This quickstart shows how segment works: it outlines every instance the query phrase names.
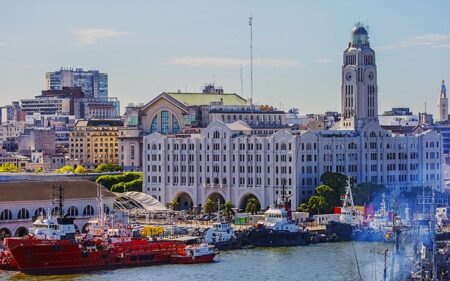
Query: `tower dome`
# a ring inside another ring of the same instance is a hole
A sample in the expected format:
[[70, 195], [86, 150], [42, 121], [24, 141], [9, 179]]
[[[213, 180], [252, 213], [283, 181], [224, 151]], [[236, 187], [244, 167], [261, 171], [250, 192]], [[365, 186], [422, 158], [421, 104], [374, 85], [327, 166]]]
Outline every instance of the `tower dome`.
[[368, 33], [366, 28], [361, 23], [357, 23], [352, 30], [352, 45], [357, 46], [359, 46], [368, 44]]

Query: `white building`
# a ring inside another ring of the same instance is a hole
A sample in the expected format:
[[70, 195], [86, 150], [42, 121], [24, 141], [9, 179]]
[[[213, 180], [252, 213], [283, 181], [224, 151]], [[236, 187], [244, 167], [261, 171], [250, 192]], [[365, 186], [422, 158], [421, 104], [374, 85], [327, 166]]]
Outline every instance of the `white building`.
[[44, 115], [48, 115], [61, 114], [68, 115], [70, 114], [71, 100], [70, 98], [48, 97], [40, 97], [32, 99], [21, 99], [21, 107], [23, 112], [26, 112], [26, 114], [40, 113]]
[[358, 24], [353, 31], [353, 38], [344, 54], [344, 64], [342, 70], [342, 102], [343, 118], [333, 130], [322, 130], [292, 131], [288, 129], [282, 129], [270, 135], [259, 134], [242, 120], [227, 125], [228, 116], [217, 114], [219, 120], [213, 121], [200, 134], [182, 135], [164, 135], [153, 133], [144, 137], [143, 146], [143, 160], [144, 182], [143, 191], [153, 196], [164, 203], [177, 199], [181, 207], [186, 209], [204, 203], [207, 198], [229, 200], [237, 207], [244, 208], [246, 200], [251, 196], [256, 197], [264, 208], [274, 202], [281, 194], [283, 185], [293, 208], [313, 194], [315, 189], [320, 183], [320, 176], [325, 172], [337, 172], [354, 177], [357, 183], [367, 182], [381, 184], [396, 193], [427, 185], [441, 191], [442, 185], [442, 158], [443, 148], [441, 135], [431, 130], [419, 130], [406, 134], [393, 133], [382, 128], [377, 120], [378, 112], [375, 53], [369, 46], [367, 30]]

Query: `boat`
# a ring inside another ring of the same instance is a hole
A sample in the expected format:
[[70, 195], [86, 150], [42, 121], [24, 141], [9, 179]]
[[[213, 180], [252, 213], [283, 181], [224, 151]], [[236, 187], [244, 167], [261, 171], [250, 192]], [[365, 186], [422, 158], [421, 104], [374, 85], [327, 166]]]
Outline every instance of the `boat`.
[[170, 262], [176, 264], [186, 264], [207, 263], [214, 262], [214, 259], [218, 251], [213, 245], [209, 245], [205, 243], [195, 245], [191, 245], [179, 244], [175, 253], [170, 256]]
[[288, 220], [288, 213], [284, 207], [277, 208], [272, 206], [264, 213], [265, 220], [257, 223], [248, 233], [249, 242], [256, 247], [271, 247], [292, 246], [296, 246], [309, 244], [310, 240], [310, 236], [309, 232], [301, 229], [295, 224]]
[[335, 235], [334, 241], [349, 241], [353, 239], [353, 232], [355, 228], [361, 224], [361, 217], [356, 209], [354, 205], [352, 193], [351, 186], [350, 178], [347, 178], [347, 183], [345, 189], [345, 195], [342, 196], [341, 199], [343, 203], [341, 209], [339, 217], [339, 221], [333, 221], [329, 222], [326, 226], [326, 231], [327, 235]]
[[[94, 235], [77, 235], [72, 218], [64, 217], [52, 217], [49, 212], [48, 216], [39, 218], [33, 222], [33, 226], [30, 230], [30, 234], [25, 237], [5, 238], [4, 243], [5, 249], [17, 264], [17, 268], [24, 273], [44, 275], [53, 274], [64, 274], [117, 268], [155, 265], [173, 263], [173, 257], [179, 255], [178, 248], [187, 246], [179, 241], [152, 241], [140, 235], [142, 229], [129, 226], [111, 226], [105, 227], [102, 218], [99, 223], [93, 222]], [[194, 258], [190, 263], [204, 262], [212, 257]], [[202, 255], [205, 253], [202, 247]]]

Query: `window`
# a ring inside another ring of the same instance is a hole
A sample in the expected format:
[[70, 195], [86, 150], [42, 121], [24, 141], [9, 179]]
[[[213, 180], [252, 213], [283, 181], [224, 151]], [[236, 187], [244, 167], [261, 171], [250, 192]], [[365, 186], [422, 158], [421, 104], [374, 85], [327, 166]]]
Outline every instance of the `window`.
[[23, 208], [20, 211], [19, 209], [18, 215], [18, 219], [28, 219], [30, 217], [29, 212], [27, 209]]
[[10, 210], [6, 209], [4, 210], [0, 213], [0, 221], [3, 220], [12, 220], [12, 212]]
[[91, 205], [87, 205], [84, 209], [83, 212], [83, 216], [90, 216], [94, 215], [94, 209]]
[[158, 116], [156, 115], [153, 119], [151, 125], [150, 133], [157, 132], [158, 128]]
[[35, 217], [43, 216], [46, 216], [46, 212], [44, 208], [40, 207], [37, 209], [36, 208], [35, 215], [34, 213]]
[[179, 123], [175, 115], [173, 113], [172, 115], [172, 132], [175, 133], [179, 133], [181, 131]]
[[71, 206], [68, 210], [67, 212], [68, 216], [73, 217], [77, 217], [79, 214], [77, 207], [73, 206]]
[[162, 111], [161, 114], [161, 133], [164, 134], [168, 134], [169, 132], [169, 112], [167, 111]]

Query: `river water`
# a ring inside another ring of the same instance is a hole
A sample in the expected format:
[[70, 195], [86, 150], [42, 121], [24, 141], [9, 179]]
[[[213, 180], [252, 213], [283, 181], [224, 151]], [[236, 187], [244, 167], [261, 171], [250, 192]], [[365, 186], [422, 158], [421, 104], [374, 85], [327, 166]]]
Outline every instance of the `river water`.
[[361, 273], [362, 280], [366, 281], [379, 280], [383, 279], [384, 258], [383, 251], [387, 248], [392, 249], [391, 244], [359, 242], [342, 242], [338, 243], [328, 243], [296, 247], [276, 248], [258, 248], [245, 250], [223, 251], [216, 257], [216, 262], [211, 264], [187, 265], [168, 265], [121, 269], [97, 272], [88, 274], [56, 276], [30, 276], [20, 273], [4, 272], [0, 271], [0, 280], [90, 280], [94, 281], [156, 280], [160, 281], [209, 280], [273, 280], [282, 281], [286, 280], [341, 281], [361, 280], [358, 273], [358, 262]]

